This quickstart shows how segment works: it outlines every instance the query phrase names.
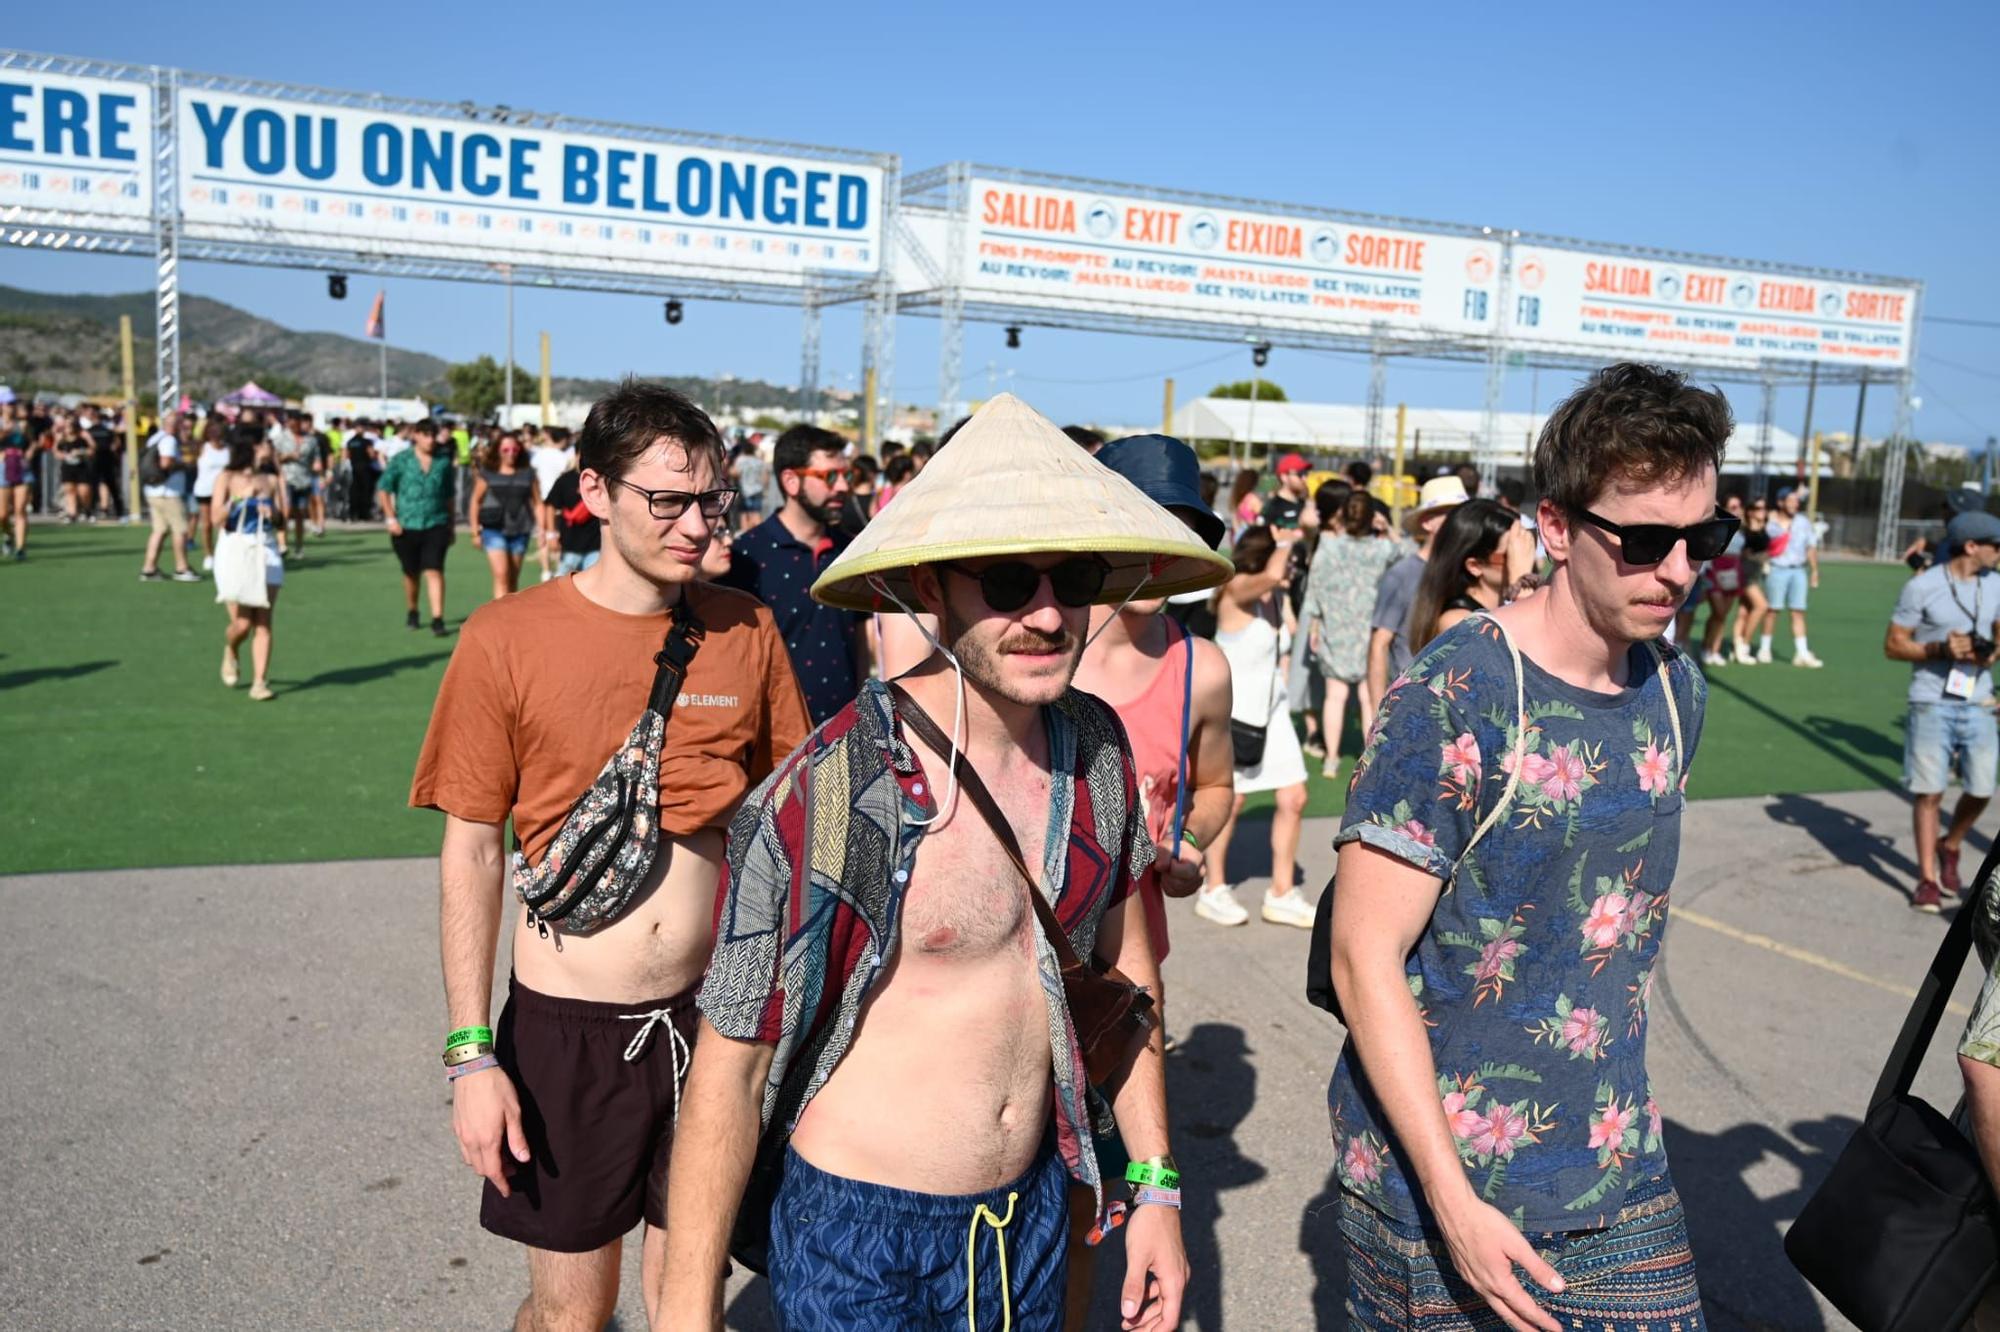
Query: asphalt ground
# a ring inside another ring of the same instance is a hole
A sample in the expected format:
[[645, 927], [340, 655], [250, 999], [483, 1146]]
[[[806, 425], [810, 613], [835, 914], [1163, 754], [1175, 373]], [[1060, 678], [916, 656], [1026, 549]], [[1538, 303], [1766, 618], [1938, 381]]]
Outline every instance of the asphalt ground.
[[[0, 1328], [505, 1329], [526, 1282], [520, 1253], [476, 1226], [477, 1182], [459, 1162], [434, 1052], [441, 1016], [433, 862], [400, 860], [56, 874], [0, 878], [1, 1113], [10, 1224], [0, 1228]], [[1704, 801], [1690, 806], [1651, 1040], [1651, 1062], [1715, 1329], [1840, 1327], [1780, 1253], [1780, 1236], [1851, 1130], [1944, 923], [1908, 910], [1908, 811], [1899, 797], [1878, 792]], [[1324, 1089], [1342, 1032], [1301, 998], [1305, 932], [1260, 924], [1225, 931], [1198, 921], [1177, 908], [1167, 974], [1169, 1023], [1182, 1044], [1169, 1066], [1176, 1148], [1189, 1176], [1186, 1228], [1194, 1275], [1187, 1327], [1339, 1328], [1343, 1277], [1333, 1213]], [[1950, 1054], [1963, 1009], [1947, 1019], [1917, 1089], [1943, 1107], [1958, 1096]], [[1311, 820], [1302, 843], [1307, 883], [1325, 881], [1332, 823]], [[731, 1327], [769, 1326], [761, 1286], [732, 1284]], [[646, 1325], [632, 1263], [615, 1328]], [[1108, 1309], [1121, 1263], [1113, 1242], [1100, 1275], [1100, 1311]], [[1237, 838], [1246, 868], [1267, 852], [1254, 825]], [[1955, 1002], [1969, 1006], [1979, 978], [1966, 975]]]

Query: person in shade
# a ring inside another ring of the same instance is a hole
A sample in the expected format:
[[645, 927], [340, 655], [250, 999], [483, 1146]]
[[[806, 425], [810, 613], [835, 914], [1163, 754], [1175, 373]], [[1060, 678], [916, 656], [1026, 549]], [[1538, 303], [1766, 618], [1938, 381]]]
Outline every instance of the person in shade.
[[[1888, 659], [1911, 663], [1903, 784], [1911, 795], [1918, 877], [1911, 905], [1922, 912], [1939, 913], [1945, 893], [1957, 898], [1964, 890], [1959, 863], [1962, 844], [1994, 794], [2000, 757], [1991, 674], [1996, 616], [2000, 618], [2000, 518], [1976, 509], [1951, 518], [1943, 546], [1953, 554], [1909, 579], [1896, 602], [1884, 644]], [[1940, 832], [1943, 795], [1955, 776], [1963, 789], [1949, 824]]]
[[[1111, 1225], [1091, 1132], [1104, 1098], [1090, 1085], [1052, 944], [1028, 895], [1041, 894], [1073, 953], [1128, 969], [1149, 967], [1152, 948], [1136, 880], [1157, 862], [1124, 729], [1108, 705], [1070, 687], [1092, 607], [1214, 584], [1229, 567], [1177, 519], [1083, 451], [1017, 397], [991, 399], [814, 585], [816, 597], [843, 608], [920, 607], [937, 617], [938, 651], [892, 685], [877, 680], [819, 728], [748, 801], [733, 824], [713, 958], [699, 998], [703, 1020], [674, 1149], [666, 1300], [655, 1327], [720, 1329], [725, 1251], [747, 1178], [781, 1174], [769, 1212], [747, 1216], [745, 1241], [767, 1239], [771, 1294], [786, 1332], [979, 1326], [1047, 1332], [1063, 1327], [1069, 1185], [1082, 1185]], [[1125, 1327], [1175, 1327], [1187, 1277], [1158, 1048], [1133, 1049], [1105, 1094], [1141, 1186], [1123, 1223], [1128, 1273], [1119, 1297]], [[966, 789], [976, 777], [991, 794], [992, 813]]]
[[[1170, 1049], [1164, 984], [1159, 971], [1170, 950], [1165, 897], [1187, 897], [1202, 884], [1203, 849], [1227, 823], [1233, 806], [1229, 665], [1215, 643], [1192, 634], [1164, 612], [1166, 598], [1153, 597], [1092, 608], [1087, 646], [1075, 675], [1075, 687], [1110, 704], [1124, 725], [1132, 750], [1154, 862], [1137, 880], [1154, 955], [1149, 973], [1132, 977], [1153, 991], [1160, 1020], [1155, 1038], [1163, 1055]], [[1187, 525], [1211, 548], [1219, 544], [1227, 526], [1201, 499], [1197, 456], [1185, 443], [1167, 435], [1126, 436], [1103, 447], [1094, 456]], [[1073, 1185], [1068, 1327], [1082, 1328], [1091, 1300], [1095, 1250], [1084, 1241], [1093, 1222], [1091, 1193]], [[1115, 1139], [1099, 1137], [1099, 1158], [1105, 1177], [1118, 1179], [1126, 1166]]]
[[1725, 399], [1666, 369], [1628, 363], [1601, 369], [1551, 413], [1533, 453], [1538, 529], [1555, 569], [1548, 586], [1524, 601], [1472, 614], [1431, 642], [1386, 695], [1354, 777], [1340, 832], [1330, 931], [1332, 980], [1349, 1031], [1329, 1088], [1351, 1326], [1378, 1329], [1534, 1328], [1544, 1332], [1626, 1332], [1703, 1326], [1695, 1267], [1647, 1064], [1648, 1018], [1677, 863], [1686, 778], [1701, 734], [1706, 688], [1696, 663], [1661, 640], [1705, 562], [1725, 550], [1738, 522], [1716, 510], [1716, 477], [1733, 422]]
[[756, 597], [772, 609], [816, 725], [845, 707], [871, 671], [866, 617], [819, 603], [809, 593], [815, 579], [845, 548], [851, 536], [835, 526], [848, 493], [848, 471], [844, 456], [845, 441], [832, 432], [805, 424], [788, 428], [774, 444], [772, 467], [785, 500], [779, 510], [740, 535], [733, 550], [730, 572], [720, 581]]

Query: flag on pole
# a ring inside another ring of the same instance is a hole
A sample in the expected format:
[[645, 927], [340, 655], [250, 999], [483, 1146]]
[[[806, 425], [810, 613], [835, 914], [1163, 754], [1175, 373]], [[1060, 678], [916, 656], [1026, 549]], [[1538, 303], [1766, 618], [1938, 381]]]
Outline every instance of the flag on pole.
[[385, 291], [378, 291], [368, 316], [365, 333], [366, 338], [379, 340], [386, 340], [385, 315]]

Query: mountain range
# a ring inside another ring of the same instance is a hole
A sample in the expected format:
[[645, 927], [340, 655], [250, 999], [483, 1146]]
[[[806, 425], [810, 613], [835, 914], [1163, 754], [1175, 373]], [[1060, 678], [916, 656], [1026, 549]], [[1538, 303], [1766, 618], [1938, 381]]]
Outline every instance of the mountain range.
[[[378, 391], [380, 349], [375, 342], [334, 333], [297, 331], [217, 300], [183, 295], [181, 347], [183, 390], [198, 400], [212, 400], [252, 379], [289, 398], [310, 392], [370, 396]], [[124, 314], [133, 319], [136, 375], [142, 389], [152, 381], [155, 312], [152, 292], [99, 295], [47, 293], [0, 286], [0, 381], [21, 395], [42, 392], [118, 395], [122, 377], [118, 324]], [[391, 346], [387, 358], [388, 394], [445, 401], [447, 362], [438, 356]], [[724, 396], [732, 406], [757, 409], [795, 405], [795, 389], [754, 380], [729, 380], [724, 394], [707, 378], [648, 375], [707, 403]], [[612, 380], [556, 376], [552, 381], [552, 394], [558, 399], [594, 399], [614, 385]]]

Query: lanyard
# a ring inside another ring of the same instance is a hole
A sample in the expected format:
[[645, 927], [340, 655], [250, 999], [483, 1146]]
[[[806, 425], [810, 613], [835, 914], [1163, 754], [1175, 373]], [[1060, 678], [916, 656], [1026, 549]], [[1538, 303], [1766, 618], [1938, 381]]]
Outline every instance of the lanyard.
[[1981, 633], [1983, 602], [1983, 577], [1979, 574], [1974, 574], [1975, 604], [1973, 611], [1967, 611], [1957, 593], [1955, 583], [1947, 570], [1946, 575], [1947, 590], [1957, 609], [1971, 621], [1971, 633], [1977, 635]]

